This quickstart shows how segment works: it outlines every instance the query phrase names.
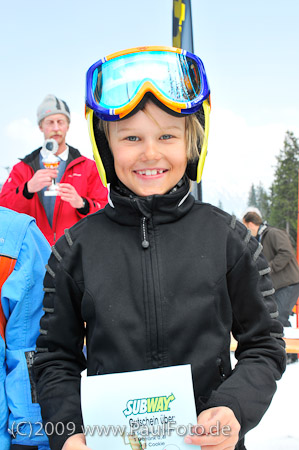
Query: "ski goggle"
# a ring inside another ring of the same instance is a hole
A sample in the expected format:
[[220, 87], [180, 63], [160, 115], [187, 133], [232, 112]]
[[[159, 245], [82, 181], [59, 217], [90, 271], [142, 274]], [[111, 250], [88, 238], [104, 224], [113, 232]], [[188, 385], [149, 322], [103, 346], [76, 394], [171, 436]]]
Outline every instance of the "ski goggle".
[[209, 87], [204, 66], [201, 60], [196, 55], [181, 49], [170, 47], [147, 46], [125, 50], [108, 56], [100, 60], [91, 66], [87, 72], [86, 81], [86, 107], [92, 109], [95, 115], [105, 121], [114, 121], [124, 118], [138, 106], [146, 93], [151, 93], [165, 106], [176, 113], [185, 115], [197, 112], [210, 93]]

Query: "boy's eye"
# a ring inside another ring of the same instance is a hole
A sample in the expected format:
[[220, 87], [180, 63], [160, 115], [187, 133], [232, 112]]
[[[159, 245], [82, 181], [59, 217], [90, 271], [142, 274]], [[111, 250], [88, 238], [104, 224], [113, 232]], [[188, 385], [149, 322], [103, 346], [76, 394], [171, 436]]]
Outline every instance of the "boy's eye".
[[163, 140], [167, 140], [172, 138], [173, 136], [169, 134], [166, 134], [162, 135], [160, 139]]
[[136, 141], [140, 139], [136, 136], [128, 136], [126, 139], [130, 141]]

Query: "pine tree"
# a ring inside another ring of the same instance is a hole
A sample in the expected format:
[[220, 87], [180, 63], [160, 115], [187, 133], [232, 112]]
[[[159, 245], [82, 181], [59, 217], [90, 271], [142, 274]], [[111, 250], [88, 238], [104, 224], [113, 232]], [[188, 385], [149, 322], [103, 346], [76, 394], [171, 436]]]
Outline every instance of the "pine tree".
[[256, 190], [254, 184], [252, 184], [250, 190], [248, 198], [248, 206], [250, 206], [257, 207], [257, 203]]
[[270, 198], [267, 192], [264, 188], [261, 181], [255, 190], [256, 190], [257, 207], [260, 211], [262, 216], [263, 221], [268, 221], [270, 217]]
[[268, 221], [270, 216], [270, 197], [269, 195], [263, 186], [261, 181], [257, 187], [253, 184], [251, 186], [250, 191], [248, 197], [248, 206], [253, 206], [257, 208], [258, 208], [261, 213], [261, 214], [263, 221]]
[[298, 140], [291, 131], [287, 131], [285, 136], [283, 149], [280, 151], [279, 156], [276, 157], [277, 161], [274, 177], [274, 181], [271, 187], [271, 210], [269, 220], [270, 224], [279, 228], [286, 230], [290, 236], [292, 242], [295, 248], [297, 239], [298, 189], [299, 148]]

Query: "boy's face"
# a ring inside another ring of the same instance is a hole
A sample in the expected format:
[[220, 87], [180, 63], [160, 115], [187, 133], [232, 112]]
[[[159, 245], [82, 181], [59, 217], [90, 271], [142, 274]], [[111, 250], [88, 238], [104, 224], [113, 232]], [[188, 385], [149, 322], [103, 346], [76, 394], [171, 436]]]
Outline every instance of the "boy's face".
[[139, 111], [131, 117], [117, 122], [109, 122], [110, 145], [114, 158], [115, 171], [120, 181], [139, 196], [147, 196], [157, 194], [164, 194], [174, 187], [184, 175], [187, 163], [185, 129], [185, 118], [175, 117], [162, 110], [152, 102], [148, 102], [144, 110]]

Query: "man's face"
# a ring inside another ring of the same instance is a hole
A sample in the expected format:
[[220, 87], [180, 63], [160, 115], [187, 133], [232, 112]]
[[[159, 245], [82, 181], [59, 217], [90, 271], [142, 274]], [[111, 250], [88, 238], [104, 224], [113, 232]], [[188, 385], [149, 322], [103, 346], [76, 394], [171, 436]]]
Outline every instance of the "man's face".
[[[43, 119], [39, 126], [40, 129], [44, 135], [45, 140], [51, 138], [56, 140], [59, 146], [61, 146], [61, 144], [65, 144], [66, 135], [69, 128], [69, 123], [67, 117], [63, 114], [53, 114]], [[60, 154], [65, 149], [60, 147], [56, 154]]]
[[250, 230], [252, 235], [255, 237], [257, 236], [257, 231], [258, 233], [259, 226], [258, 226], [251, 222], [245, 222], [243, 219], [243, 224]]

